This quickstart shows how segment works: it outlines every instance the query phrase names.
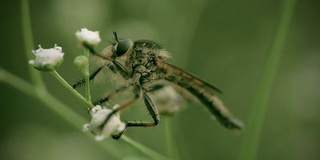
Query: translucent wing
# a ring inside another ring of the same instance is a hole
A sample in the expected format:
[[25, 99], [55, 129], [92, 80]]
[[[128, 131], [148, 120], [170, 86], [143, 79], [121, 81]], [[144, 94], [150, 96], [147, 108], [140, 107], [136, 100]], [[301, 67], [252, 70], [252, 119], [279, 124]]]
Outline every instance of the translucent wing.
[[212, 85], [177, 67], [173, 65], [163, 61], [160, 61], [162, 62], [158, 62], [167, 70], [167, 73], [164, 78], [167, 80], [172, 82], [176, 84], [185, 89], [200, 100], [200, 102], [204, 104], [220, 123], [224, 126], [229, 129], [239, 129], [243, 128], [243, 126], [242, 122], [235, 118], [233, 116], [229, 111], [224, 105], [222, 101], [212, 92], [215, 91], [221, 92], [222, 91]]

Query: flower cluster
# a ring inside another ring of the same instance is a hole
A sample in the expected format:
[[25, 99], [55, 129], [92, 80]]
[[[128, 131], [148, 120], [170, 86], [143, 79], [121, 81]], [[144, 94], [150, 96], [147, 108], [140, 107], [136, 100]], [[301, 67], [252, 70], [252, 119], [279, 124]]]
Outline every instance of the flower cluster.
[[[110, 136], [114, 135], [118, 135], [124, 132], [126, 128], [126, 124], [121, 121], [119, 112], [113, 112], [119, 105], [114, 106], [112, 110], [105, 107], [101, 107], [99, 104], [90, 110], [91, 118], [92, 116], [90, 123], [83, 126], [83, 131], [90, 131], [96, 135], [96, 140], [100, 141]], [[43, 49], [39, 44], [39, 49], [32, 51], [35, 56], [35, 59], [29, 61], [29, 64], [33, 65], [33, 67], [41, 71], [51, 72], [56, 70], [60, 65], [62, 63], [64, 54], [62, 51], [62, 47], [56, 45], [52, 48], [48, 49]], [[101, 40], [98, 31], [91, 31], [85, 28], [84, 28], [76, 32], [76, 36], [79, 40], [81, 44], [92, 47], [98, 44]], [[84, 73], [89, 64], [86, 56], [78, 56], [74, 61], [80, 71]], [[88, 74], [84, 74], [89, 77], [89, 72]], [[57, 74], [56, 71], [52, 73]]]
[[48, 49], [43, 49], [39, 44], [39, 49], [31, 51], [33, 52], [33, 54], [37, 57], [33, 60], [30, 60], [29, 63], [30, 64], [34, 66], [34, 68], [35, 68], [42, 71], [52, 71], [59, 67], [63, 60], [64, 53], [62, 52], [62, 48], [56, 45], [52, 48]]
[[98, 44], [101, 40], [99, 34], [99, 32], [97, 31], [91, 31], [86, 28], [82, 28], [81, 30], [76, 32], [76, 36], [79, 40], [80, 42], [90, 46], [94, 46]]
[[[62, 51], [62, 47], [60, 47], [56, 45], [52, 48], [48, 49], [43, 49], [39, 44], [39, 49], [35, 50], [32, 51], [35, 56], [35, 59], [29, 61], [29, 64], [33, 65], [34, 67], [35, 68], [41, 71], [53, 71], [57, 69], [60, 65], [62, 63], [64, 54]], [[85, 44], [89, 46], [94, 46], [98, 44], [101, 40], [98, 31], [91, 31], [85, 28], [84, 28], [79, 31], [76, 32], [76, 35], [82, 44]], [[81, 67], [84, 68], [83, 66], [87, 64], [86, 60], [82, 57], [81, 57], [77, 59], [76, 58], [75, 63]]]
[[[112, 135], [116, 135], [124, 131], [126, 127], [125, 123], [124, 123], [120, 120], [120, 116], [119, 113], [120, 112], [112, 114], [108, 121], [105, 120], [109, 117], [113, 110], [112, 109], [108, 109], [99, 105], [97, 105], [90, 110], [90, 115], [91, 113], [92, 118], [90, 123], [83, 126], [83, 130], [86, 131], [91, 131], [94, 135], [95, 133], [96, 137], [95, 140], [100, 141]], [[115, 109], [120, 106], [118, 105], [117, 105], [112, 108]]]

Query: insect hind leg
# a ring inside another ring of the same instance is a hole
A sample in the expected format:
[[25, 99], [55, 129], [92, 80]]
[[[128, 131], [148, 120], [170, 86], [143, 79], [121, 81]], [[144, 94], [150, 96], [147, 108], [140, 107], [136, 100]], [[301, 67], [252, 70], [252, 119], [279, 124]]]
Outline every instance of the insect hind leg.
[[[154, 103], [151, 99], [146, 92], [146, 90], [142, 89], [141, 86], [136, 85], [132, 86], [134, 87], [133, 92], [135, 96], [134, 98], [122, 104], [118, 108], [113, 110], [112, 114], [110, 114], [103, 124], [107, 123], [107, 122], [112, 115], [123, 109], [127, 107], [137, 100], [139, 98], [142, 96], [145, 104], [153, 120], [153, 122], [135, 121], [125, 121], [126, 127], [123, 131], [118, 134], [111, 136], [115, 139], [120, 139], [122, 135], [126, 130], [129, 127], [153, 127], [157, 125], [160, 121], [160, 118], [159, 113]], [[98, 104], [103, 103], [109, 100], [116, 94], [129, 88], [128, 87], [127, 85], [123, 85], [109, 94], [108, 96], [94, 103], [94, 104]], [[163, 87], [162, 85], [154, 88], [154, 90], [156, 90], [161, 88]]]
[[118, 134], [117, 135], [113, 135], [111, 136], [115, 139], [119, 139], [129, 126], [130, 127], [153, 127], [157, 125], [160, 121], [160, 117], [157, 109], [155, 105], [148, 95], [144, 92], [143, 95], [144, 102], [147, 107], [148, 110], [150, 114], [154, 121], [155, 122], [150, 122], [138, 121], [140, 122], [134, 121], [126, 121], [126, 129]]

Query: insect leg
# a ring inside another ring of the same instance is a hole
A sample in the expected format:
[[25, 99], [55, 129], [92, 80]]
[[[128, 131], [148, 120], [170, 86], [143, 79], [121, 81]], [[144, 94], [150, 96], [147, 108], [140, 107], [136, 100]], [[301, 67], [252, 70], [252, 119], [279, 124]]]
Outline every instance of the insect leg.
[[148, 110], [154, 121], [154, 126], [158, 124], [160, 120], [159, 113], [157, 108], [154, 103], [151, 99], [147, 94], [147, 93], [144, 92], [143, 95], [144, 100], [145, 104], [146, 105]]
[[[139, 98], [140, 98], [141, 94], [141, 87], [137, 85], [135, 85], [133, 90], [134, 96], [134, 98], [122, 104], [118, 107], [114, 109], [113, 110], [107, 117], [104, 121], [105, 122], [101, 123], [100, 127], [102, 128], [109, 120], [114, 114], [124, 109], [133, 103]], [[119, 139], [125, 130], [118, 135], [113, 135], [114, 140], [115, 139]]]
[[[89, 80], [92, 81], [96, 76], [105, 66], [103, 66], [98, 68], [89, 76]], [[80, 80], [71, 86], [74, 88], [77, 88], [81, 86], [85, 83], [85, 79], [84, 78]]]
[[90, 53], [101, 58], [112, 62], [113, 60], [114, 62], [113, 58], [105, 56], [106, 55], [99, 54], [99, 53], [95, 51], [93, 47], [84, 43], [85, 44], [82, 44], [84, 47], [88, 49]]
[[129, 73], [123, 65], [117, 61], [113, 60], [115, 61], [112, 61], [112, 62], [116, 68], [119, 73], [120, 73], [122, 77], [126, 79], [126, 80], [130, 78], [130, 77]]
[[[125, 79], [129, 79], [129, 75], [130, 76], [128, 72], [124, 66], [122, 64], [110, 57], [108, 57], [104, 55], [97, 53], [92, 46], [88, 45], [84, 43], [83, 46], [89, 50], [91, 54], [92, 54], [108, 61], [110, 61], [114, 64], [116, 68], [119, 72]], [[115, 31], [114, 34], [117, 40], [117, 35]]]
[[156, 84], [148, 87], [146, 91], [149, 92], [153, 92], [161, 89], [165, 87], [166, 85], [167, 87], [167, 84], [159, 83], [160, 84]]
[[100, 99], [97, 101], [92, 104], [94, 105], [98, 105], [108, 101], [116, 94], [119, 92], [124, 91], [122, 90], [128, 89], [128, 86], [127, 85], [123, 85], [121, 86], [117, 89], [110, 93], [104, 98]]
[[[140, 121], [142, 122], [131, 121], [127, 121], [126, 124], [126, 128], [131, 127], [153, 127], [157, 125], [160, 121], [160, 119], [158, 111], [155, 105], [148, 95], [144, 92], [143, 95], [144, 102], [147, 107], [148, 110], [150, 114], [154, 121], [155, 122], [146, 122]], [[115, 139], [119, 139], [125, 131], [126, 129], [124, 131], [116, 135], [112, 135], [113, 138]]]
[[[109, 63], [107, 64], [102, 66], [98, 68], [89, 76], [89, 80], [92, 81], [103, 68], [107, 66], [113, 73], [117, 73], [117, 69], [115, 65], [112, 64], [114, 63]], [[77, 88], [82, 86], [83, 84], [84, 86], [85, 80], [84, 78], [80, 80], [73, 85], [72, 86], [73, 88]]]

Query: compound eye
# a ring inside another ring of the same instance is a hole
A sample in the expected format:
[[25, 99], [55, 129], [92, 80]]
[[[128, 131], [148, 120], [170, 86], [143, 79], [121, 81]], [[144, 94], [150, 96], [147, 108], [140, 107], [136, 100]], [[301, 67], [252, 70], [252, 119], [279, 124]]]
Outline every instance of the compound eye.
[[121, 56], [127, 52], [133, 43], [132, 42], [130, 39], [122, 39], [118, 41], [120, 42], [116, 45], [115, 52], [117, 56]]

